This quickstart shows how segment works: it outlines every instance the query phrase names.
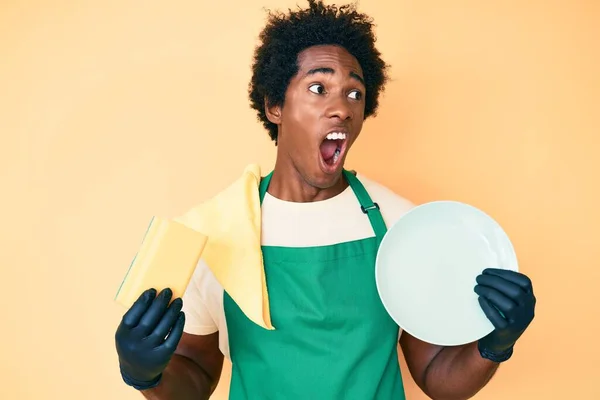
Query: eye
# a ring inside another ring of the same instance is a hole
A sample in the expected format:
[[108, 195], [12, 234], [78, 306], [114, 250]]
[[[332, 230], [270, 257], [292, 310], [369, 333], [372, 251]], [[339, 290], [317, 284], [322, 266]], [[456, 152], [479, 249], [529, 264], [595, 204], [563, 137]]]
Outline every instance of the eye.
[[362, 94], [361, 92], [357, 90], [353, 90], [350, 94], [349, 96], [353, 99], [356, 100], [360, 100], [362, 98]]
[[309, 89], [310, 91], [317, 94], [321, 94], [325, 93], [325, 90], [323, 85], [319, 84], [314, 84], [309, 87]]

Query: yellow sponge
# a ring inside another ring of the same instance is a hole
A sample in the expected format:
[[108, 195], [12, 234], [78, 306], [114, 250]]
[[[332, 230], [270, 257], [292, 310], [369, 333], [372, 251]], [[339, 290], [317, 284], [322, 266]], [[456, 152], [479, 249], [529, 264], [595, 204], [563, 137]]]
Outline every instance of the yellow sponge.
[[134, 258], [126, 275], [115, 297], [115, 301], [128, 309], [146, 289], [155, 288], [159, 293], [162, 289], [169, 288], [173, 291], [173, 298], [182, 297], [189, 283], [207, 242], [207, 236], [178, 222], [154, 216], [151, 221], [138, 252]]

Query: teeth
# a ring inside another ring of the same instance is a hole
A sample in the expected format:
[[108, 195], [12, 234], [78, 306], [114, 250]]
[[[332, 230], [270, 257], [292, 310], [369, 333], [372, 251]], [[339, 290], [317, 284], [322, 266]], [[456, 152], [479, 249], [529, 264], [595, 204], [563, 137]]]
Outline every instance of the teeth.
[[346, 135], [345, 133], [333, 132], [334, 133], [329, 133], [326, 138], [330, 140], [344, 140], [346, 139]]
[[335, 152], [333, 158], [333, 163], [336, 163], [339, 157], [340, 153], [340, 149], [338, 147]]

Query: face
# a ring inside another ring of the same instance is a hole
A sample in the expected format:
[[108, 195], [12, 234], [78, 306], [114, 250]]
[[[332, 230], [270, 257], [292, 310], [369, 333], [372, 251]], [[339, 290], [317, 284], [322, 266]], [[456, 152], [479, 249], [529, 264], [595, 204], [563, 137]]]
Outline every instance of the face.
[[292, 79], [287, 90], [283, 107], [273, 107], [267, 110], [268, 119], [279, 126], [277, 162], [293, 169], [311, 186], [321, 189], [333, 187], [340, 179], [347, 154], [362, 129], [365, 105], [365, 89], [362, 70], [357, 60], [343, 48], [328, 45], [311, 47], [300, 53], [298, 57], [299, 71]]

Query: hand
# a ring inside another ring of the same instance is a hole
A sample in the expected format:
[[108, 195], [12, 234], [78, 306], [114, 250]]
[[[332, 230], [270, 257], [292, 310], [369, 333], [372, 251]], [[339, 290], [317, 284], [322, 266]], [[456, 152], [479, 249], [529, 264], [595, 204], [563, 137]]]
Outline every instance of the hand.
[[496, 329], [478, 342], [478, 347], [482, 357], [498, 362], [506, 361], [512, 354], [513, 346], [533, 320], [536, 301], [533, 291], [531, 280], [525, 275], [514, 271], [490, 268], [485, 270], [476, 278], [477, 284], [473, 290], [479, 295], [479, 303], [484, 313]]
[[172, 295], [171, 289], [165, 289], [156, 297], [156, 289], [149, 289], [144, 292], [124, 315], [115, 335], [116, 346], [122, 376], [125, 383], [139, 390], [149, 389], [158, 385], [163, 372], [171, 358], [182, 336], [185, 320], [184, 314], [181, 310], [183, 301], [178, 297], [169, 305]]

